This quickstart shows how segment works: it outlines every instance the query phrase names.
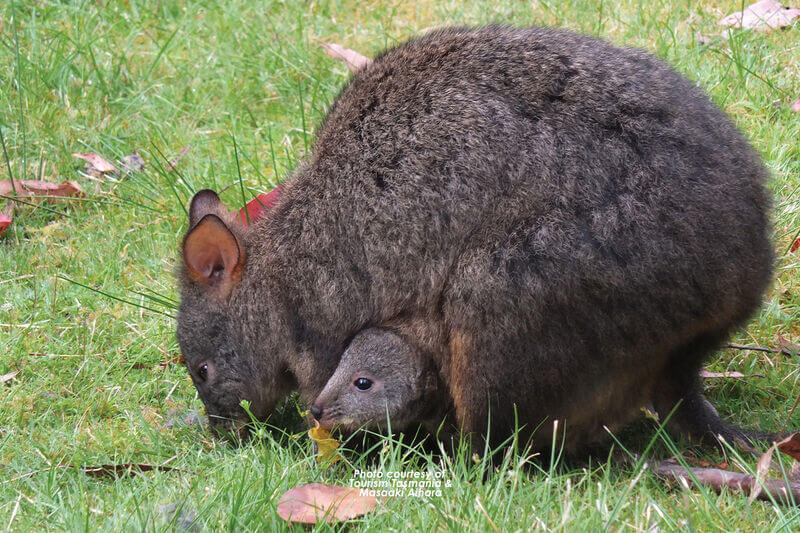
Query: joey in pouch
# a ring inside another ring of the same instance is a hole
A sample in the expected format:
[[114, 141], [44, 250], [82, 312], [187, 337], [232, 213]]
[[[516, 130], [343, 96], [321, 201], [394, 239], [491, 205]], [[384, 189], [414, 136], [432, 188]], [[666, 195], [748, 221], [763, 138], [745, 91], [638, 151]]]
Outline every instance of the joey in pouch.
[[368, 328], [355, 336], [342, 355], [338, 367], [310, 408], [311, 413], [323, 427], [337, 427], [349, 432], [362, 428], [402, 431], [420, 425], [426, 425], [429, 432], [434, 434], [438, 429], [447, 407], [443, 388], [439, 382], [438, 373], [430, 358], [426, 357], [395, 333], [377, 328]]

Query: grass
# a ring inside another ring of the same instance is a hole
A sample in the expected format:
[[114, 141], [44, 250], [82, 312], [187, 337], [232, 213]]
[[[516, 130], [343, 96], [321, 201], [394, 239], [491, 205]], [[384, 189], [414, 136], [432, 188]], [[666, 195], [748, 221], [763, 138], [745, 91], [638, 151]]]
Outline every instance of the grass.
[[[775, 346], [779, 334], [796, 343], [800, 337], [800, 279], [797, 255], [788, 251], [799, 231], [800, 115], [791, 111], [791, 102], [800, 96], [800, 51], [797, 27], [775, 32], [735, 32], [729, 39], [715, 23], [741, 2], [549, 1], [340, 1], [291, 2], [260, 0], [145, 2], [4, 2], [0, 8], [0, 127], [7, 152], [0, 170], [21, 178], [79, 181], [88, 198], [35, 206], [19, 205], [12, 225], [0, 239], [0, 375], [19, 370], [15, 379], [0, 385], [0, 527], [12, 530], [272, 530], [283, 526], [275, 511], [277, 499], [288, 488], [314, 480], [349, 484], [355, 469], [443, 471], [450, 484], [441, 495], [389, 502], [382, 511], [353, 522], [353, 529], [638, 531], [711, 530], [797, 531], [800, 521], [798, 509], [767, 503], [748, 504], [742, 496], [667, 486], [643, 469], [612, 466], [603, 457], [585, 465], [554, 461], [551, 467], [518, 454], [507, 455], [495, 475], [483, 476], [487, 464], [462, 454], [452, 460], [410, 449], [390, 439], [381, 441], [370, 459], [351, 452], [346, 461], [327, 470], [317, 465], [303, 433], [272, 431], [264, 438], [236, 448], [211, 438], [200, 425], [175, 422], [176, 414], [202, 408], [183, 367], [165, 362], [179, 355], [174, 333], [176, 244], [186, 229], [185, 203], [194, 190], [215, 187], [231, 206], [284, 180], [312, 142], [314, 128], [348, 76], [345, 66], [326, 57], [318, 42], [338, 42], [369, 55], [435, 25], [496, 23], [558, 25], [652, 51], [702, 86], [734, 119], [764, 157], [773, 174], [775, 245], [779, 255], [777, 277], [760, 313], [736, 342]], [[794, 411], [800, 377], [799, 357], [726, 350], [710, 363], [710, 369], [764, 374], [764, 378], [707, 381], [709, 397], [725, 417], [740, 425], [773, 429], [800, 425], [800, 411]], [[146, 160], [146, 171], [115, 179], [87, 177], [72, 153], [94, 151], [112, 161], [137, 150]], [[102, 480], [65, 466], [127, 463], [167, 464], [182, 470]], [[620, 434], [622, 444], [640, 453], [652, 442], [654, 456], [667, 456], [673, 444], [655, 436], [655, 425], [643, 420]], [[283, 409], [283, 418], [297, 422], [296, 407], [290, 400]], [[188, 145], [188, 150], [173, 172], [167, 166]], [[718, 455], [699, 451], [701, 458], [717, 461]], [[756, 461], [746, 458], [742, 466], [752, 470]]]

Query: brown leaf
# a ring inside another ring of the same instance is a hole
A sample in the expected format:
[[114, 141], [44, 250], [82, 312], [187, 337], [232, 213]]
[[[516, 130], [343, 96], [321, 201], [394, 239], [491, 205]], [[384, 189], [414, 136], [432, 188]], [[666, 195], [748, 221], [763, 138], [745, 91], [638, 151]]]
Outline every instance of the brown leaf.
[[758, 460], [756, 469], [755, 482], [748, 499], [748, 504], [750, 504], [762, 493], [763, 483], [767, 476], [772, 465], [772, 456], [776, 446], [774, 443]]
[[[41, 180], [13, 180], [0, 180], [0, 197], [7, 197], [15, 194], [18, 197], [30, 197], [45, 196], [49, 202], [54, 202], [58, 200], [58, 197], [83, 197], [84, 195], [82, 190], [76, 182], [70, 181], [59, 183], [54, 183]], [[8, 201], [3, 209], [0, 209], [0, 235], [4, 232], [6, 228], [10, 226], [13, 220], [14, 201]]]
[[765, 377], [760, 374], [744, 374], [740, 372], [732, 371], [734, 372], [710, 372], [706, 370], [701, 370], [699, 374], [701, 378], [729, 378], [733, 379], [735, 378], [760, 377]]
[[776, 444], [778, 450], [794, 458], [795, 460], [800, 461], [800, 432], [796, 432]]
[[12, 218], [8, 215], [2, 212], [0, 212], [0, 236], [6, 229], [6, 228], [10, 226], [12, 222]]
[[72, 154], [74, 157], [85, 160], [88, 164], [86, 167], [87, 173], [92, 174], [100, 174], [117, 171], [116, 167], [99, 155], [93, 152], [87, 153], [76, 153]]
[[21, 371], [22, 370], [16, 370], [3, 375], [0, 375], [0, 384], [3, 384], [15, 378]]
[[141, 171], [144, 169], [145, 165], [143, 158], [136, 151], [131, 154], [123, 157], [120, 163], [121, 163], [122, 170], [128, 173]]
[[14, 180], [13, 186], [11, 180], [0, 180], [0, 196], [8, 196], [14, 193], [15, 188], [17, 196], [50, 196], [73, 197], [83, 197], [84, 195], [82, 190], [76, 182], [70, 181], [60, 183], [56, 183], [40, 180]]
[[278, 515], [283, 519], [290, 522], [313, 524], [323, 521], [332, 522], [347, 520], [367, 513], [373, 510], [377, 503], [376, 498], [368, 495], [361, 495], [359, 489], [318, 483], [311, 483], [290, 489], [282, 495], [277, 506]]
[[749, 6], [742, 11], [735, 12], [727, 16], [719, 21], [719, 25], [737, 28], [758, 29], [778, 29], [783, 27], [792, 25], [792, 21], [796, 18], [800, 16], [800, 9], [791, 8], [784, 6], [779, 2], [775, 0], [762, 0]]
[[345, 62], [348, 68], [351, 72], [355, 73], [367, 67], [372, 61], [372, 60], [350, 49], [345, 48], [339, 44], [329, 43], [321, 43], [321, 45], [328, 55], [334, 58]]

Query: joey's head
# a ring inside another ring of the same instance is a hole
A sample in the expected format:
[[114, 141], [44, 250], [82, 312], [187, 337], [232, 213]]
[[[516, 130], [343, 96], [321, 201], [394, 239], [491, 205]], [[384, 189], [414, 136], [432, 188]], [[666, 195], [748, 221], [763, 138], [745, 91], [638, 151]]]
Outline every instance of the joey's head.
[[214, 191], [202, 190], [193, 197], [189, 210], [190, 228], [183, 240], [182, 253], [183, 261], [180, 270], [181, 300], [179, 309], [177, 335], [188, 371], [206, 408], [210, 424], [218, 429], [240, 431], [249, 418], [241, 404], [242, 400], [249, 401], [252, 415], [263, 420], [278, 400], [289, 392], [289, 384], [279, 362], [254, 352], [253, 346], [257, 343], [252, 334], [253, 328], [244, 323], [250, 317], [244, 297], [238, 289], [243, 277], [247, 276], [247, 252], [245, 248], [244, 227], [228, 212]]
[[372, 328], [363, 331], [356, 335], [344, 352], [336, 370], [312, 405], [311, 412], [323, 427], [337, 426], [346, 431], [353, 431], [361, 427], [375, 429], [391, 426], [392, 430], [404, 430], [412, 423], [419, 422], [425, 411], [431, 407], [425, 403], [436, 386], [437, 380], [434, 368], [419, 351], [396, 334], [387, 330]]

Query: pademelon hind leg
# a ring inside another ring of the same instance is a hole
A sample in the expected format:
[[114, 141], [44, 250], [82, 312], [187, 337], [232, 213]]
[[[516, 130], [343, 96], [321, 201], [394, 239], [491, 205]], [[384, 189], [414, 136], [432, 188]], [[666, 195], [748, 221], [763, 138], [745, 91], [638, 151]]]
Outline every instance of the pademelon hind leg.
[[715, 408], [703, 395], [699, 372], [708, 355], [720, 347], [728, 336], [728, 331], [703, 334], [674, 352], [668, 363], [667, 367], [657, 382], [654, 391], [653, 404], [661, 419], [668, 419], [667, 427], [674, 433], [685, 436], [691, 440], [706, 445], [721, 445], [721, 439], [749, 450], [754, 442], [769, 442], [781, 438], [784, 434], [744, 429], [728, 423], [723, 420]]

